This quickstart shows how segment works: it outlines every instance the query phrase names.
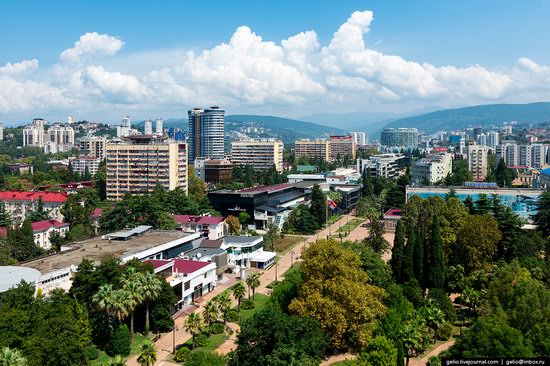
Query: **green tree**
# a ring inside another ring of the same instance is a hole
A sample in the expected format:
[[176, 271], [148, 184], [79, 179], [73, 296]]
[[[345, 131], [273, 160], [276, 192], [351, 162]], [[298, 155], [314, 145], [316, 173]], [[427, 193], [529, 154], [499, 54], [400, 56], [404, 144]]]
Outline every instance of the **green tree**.
[[4, 201], [0, 201], [0, 227], [6, 227], [10, 226], [12, 222], [12, 218], [10, 214], [6, 209]]
[[228, 292], [222, 292], [222, 293], [216, 296], [215, 299], [217, 305], [219, 310], [222, 315], [224, 321], [224, 325], [228, 324], [227, 323], [227, 313], [228, 311], [231, 307], [231, 300], [230, 296]]
[[414, 255], [416, 243], [416, 237], [414, 228], [410, 227], [408, 231], [407, 240], [402, 268], [402, 282], [406, 282], [410, 280], [415, 278], [414, 267]]
[[252, 291], [252, 299], [254, 299], [255, 289], [260, 286], [260, 277], [258, 273], [250, 273], [246, 279], [246, 283], [249, 289], [249, 300], [250, 298], [250, 288]]
[[147, 333], [150, 328], [149, 314], [150, 312], [150, 302], [156, 299], [160, 295], [162, 288], [161, 281], [155, 274], [148, 272], [142, 274], [139, 278], [139, 286], [142, 292], [143, 300], [146, 306], [146, 316], [145, 327]]
[[130, 305], [128, 309], [130, 317], [130, 327], [131, 335], [134, 336], [134, 315], [136, 307], [142, 303], [144, 299], [142, 292], [141, 283], [138, 272], [132, 267], [130, 267], [127, 271], [123, 279], [124, 283], [124, 289], [128, 295], [130, 301], [127, 303]]
[[119, 355], [116, 355], [116, 356], [110, 359], [108, 363], [108, 366], [125, 366], [127, 365], [126, 360], [123, 356]]
[[250, 216], [247, 212], [243, 211], [244, 212], [240, 212], [238, 218], [240, 222], [241, 225], [245, 225], [246, 224], [250, 221], [251, 217]]
[[227, 359], [225, 356], [219, 355], [216, 353], [208, 352], [200, 350], [197, 350], [189, 354], [191, 355], [185, 363], [186, 366], [225, 366], [227, 363]]
[[240, 312], [240, 308], [241, 302], [245, 295], [246, 291], [246, 289], [242, 282], [238, 282], [233, 288], [233, 295], [238, 302], [238, 312]]
[[390, 246], [386, 239], [384, 237], [385, 230], [384, 223], [376, 218], [371, 221], [371, 226], [369, 235], [364, 242], [371, 247], [377, 254], [381, 255], [388, 251]]
[[534, 216], [534, 222], [542, 232], [545, 237], [550, 237], [550, 192], [545, 192], [539, 196], [537, 204], [537, 212]]
[[240, 234], [241, 230], [241, 223], [240, 221], [237, 217], [230, 215], [224, 220], [227, 224], [229, 229], [229, 233], [232, 235], [236, 235]]
[[157, 351], [156, 347], [152, 341], [148, 340], [143, 344], [141, 346], [140, 351], [138, 359], [138, 363], [142, 366], [152, 366], [157, 360]]
[[320, 240], [313, 245], [309, 246], [302, 256], [303, 260], [302, 266], [304, 282], [300, 289], [298, 297], [291, 302], [288, 310], [301, 316], [308, 316], [318, 321], [321, 327], [331, 338], [331, 345], [335, 348], [342, 348], [346, 345], [366, 345], [371, 335], [371, 327], [376, 318], [385, 312], [385, 307], [382, 302], [385, 296], [385, 290], [369, 284], [367, 275], [361, 270], [359, 257], [349, 249], [342, 248], [335, 240]]
[[477, 321], [464, 333], [462, 337], [458, 338], [454, 346], [450, 350], [451, 357], [488, 357], [501, 358], [510, 357], [514, 358], [519, 357], [530, 357], [534, 355], [529, 344], [524, 338], [521, 332], [507, 324], [503, 317], [497, 317], [481, 318]]
[[19, 350], [15, 349], [11, 349], [8, 347], [3, 347], [0, 351], [0, 364], [4, 366], [26, 366], [27, 362], [26, 358], [22, 356]]
[[128, 356], [131, 351], [131, 335], [129, 330], [126, 324], [117, 324], [114, 328], [112, 332], [110, 333], [108, 346], [106, 349], [107, 354], [113, 357], [117, 355]]
[[203, 323], [200, 314], [196, 313], [192, 313], [187, 316], [187, 317], [185, 321], [185, 325], [184, 326], [186, 331], [190, 333], [192, 336], [192, 348], [195, 349], [195, 341], [196, 335], [200, 333]]
[[36, 209], [32, 211], [31, 212], [29, 218], [31, 222], [35, 222], [40, 221], [47, 220], [49, 219], [49, 215], [47, 211], [45, 209], [43, 201], [41, 197], [39, 197]]
[[431, 241], [429, 259], [430, 257], [428, 272], [428, 285], [432, 288], [436, 288], [443, 289], [445, 282], [445, 272], [446, 272], [444, 260], [444, 251], [440, 228], [439, 219], [437, 215], [433, 216], [431, 235]]
[[392, 250], [392, 255], [390, 261], [390, 265], [392, 269], [392, 275], [395, 281], [399, 283], [402, 278], [402, 269], [404, 257], [405, 242], [404, 233], [404, 229], [402, 219], [397, 222], [396, 230]]
[[211, 333], [211, 327], [213, 323], [217, 321], [219, 313], [218, 307], [216, 303], [213, 301], [208, 301], [205, 305], [202, 314], [204, 321], [208, 324], [209, 328], [209, 332]]
[[511, 187], [512, 185], [512, 181], [514, 177], [512, 170], [507, 167], [505, 162], [503, 158], [501, 158], [499, 162], [495, 171], [495, 175], [497, 184], [501, 187]]
[[386, 338], [382, 336], [377, 336], [370, 341], [365, 349], [359, 357], [360, 361], [366, 362], [366, 365], [373, 366], [379, 366], [396, 365], [397, 361], [397, 349], [391, 341]]
[[481, 268], [483, 264], [492, 259], [497, 249], [497, 243], [501, 240], [502, 236], [498, 228], [498, 224], [492, 216], [488, 215], [470, 215], [459, 230], [456, 244], [451, 249], [452, 254], [451, 257], [453, 264], [459, 264], [463, 266], [468, 274], [473, 270]]
[[326, 220], [326, 199], [319, 185], [315, 184], [312, 189], [310, 211], [316, 223], [317, 228], [322, 227]]
[[422, 288], [426, 288], [426, 284], [424, 276], [424, 256], [426, 236], [425, 237], [424, 225], [421, 224], [417, 233], [416, 238], [413, 254], [413, 267], [414, 273], [420, 284]]
[[370, 174], [370, 169], [368, 168], [364, 168], [362, 174], [362, 196], [365, 197], [370, 197], [374, 195], [374, 188]]

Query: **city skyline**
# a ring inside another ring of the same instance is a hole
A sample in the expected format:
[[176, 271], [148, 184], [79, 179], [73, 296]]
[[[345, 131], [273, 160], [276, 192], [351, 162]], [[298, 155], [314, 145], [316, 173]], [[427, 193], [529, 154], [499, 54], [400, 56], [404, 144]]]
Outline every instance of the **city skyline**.
[[[167, 118], [185, 118], [186, 110], [200, 105], [217, 104], [234, 113], [271, 114], [297, 118], [312, 112], [404, 112], [437, 106], [442, 108], [505, 102], [523, 103], [549, 100], [550, 52], [536, 41], [525, 37], [549, 30], [543, 16], [550, 5], [541, 1], [515, 4], [487, 1], [480, 5], [472, 1], [443, 5], [404, 1], [389, 5], [377, 0], [367, 3], [352, 1], [332, 5], [307, 2], [274, 4], [267, 1], [252, 5], [241, 2], [219, 4], [214, 8], [195, 3], [154, 5], [139, 2], [132, 8], [128, 2], [113, 4], [102, 2], [73, 4], [66, 1], [48, 5], [45, 25], [29, 27], [29, 22], [45, 16], [39, 10], [46, 6], [33, 1], [21, 3], [7, 2], [0, 5], [0, 12], [13, 15], [0, 26], [0, 33], [14, 35], [6, 38], [6, 48], [0, 52], [0, 121], [8, 124], [28, 121], [37, 115], [52, 120], [64, 120], [67, 115], [108, 122], [118, 122], [123, 115], [130, 114], [138, 120], [157, 115]], [[186, 13], [203, 13], [207, 22], [173, 23], [178, 14], [184, 20]], [[29, 21], [16, 22], [26, 11]], [[151, 12], [166, 21], [150, 20]], [[271, 17], [259, 16], [269, 11]], [[105, 11], [109, 16], [99, 17]]]

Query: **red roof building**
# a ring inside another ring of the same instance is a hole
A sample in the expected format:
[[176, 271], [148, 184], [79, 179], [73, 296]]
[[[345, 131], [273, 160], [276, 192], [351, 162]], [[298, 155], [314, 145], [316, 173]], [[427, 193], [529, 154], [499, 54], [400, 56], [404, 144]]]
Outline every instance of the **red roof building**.
[[67, 198], [67, 194], [59, 192], [36, 192], [14, 191], [0, 191], [0, 201], [38, 201], [40, 197], [44, 203], [62, 203], [66, 202]]
[[[33, 231], [35, 244], [44, 249], [47, 250], [51, 249], [51, 245], [50, 238], [56, 232], [63, 236], [68, 232], [69, 228], [69, 224], [65, 223], [55, 220], [43, 220], [43, 221], [32, 222], [32, 229]], [[7, 237], [7, 227], [0, 227], [0, 237]]]
[[191, 232], [202, 232], [202, 235], [213, 240], [221, 238], [227, 234], [227, 226], [222, 216], [204, 216], [182, 215], [173, 215], [174, 220], [179, 226], [181, 230]]
[[59, 192], [29, 191], [0, 191], [0, 199], [11, 216], [14, 223], [20, 223], [33, 211], [37, 209], [40, 200], [42, 201], [44, 209], [48, 212], [50, 218], [63, 222], [63, 216], [61, 213], [61, 208], [68, 198], [68, 194]]

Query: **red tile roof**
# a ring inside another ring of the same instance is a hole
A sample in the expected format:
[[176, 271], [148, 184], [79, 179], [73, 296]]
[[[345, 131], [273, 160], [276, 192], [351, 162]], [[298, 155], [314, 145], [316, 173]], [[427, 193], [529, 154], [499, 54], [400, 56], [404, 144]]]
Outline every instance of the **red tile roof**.
[[[45, 231], [52, 227], [60, 228], [63, 227], [67, 227], [70, 225], [56, 220], [42, 220], [44, 221], [33, 222], [32, 224], [32, 228], [34, 233]], [[5, 237], [7, 236], [7, 228], [5, 227], [0, 227], [0, 236]]]
[[13, 191], [0, 191], [0, 201], [12, 201], [16, 200], [25, 201], [37, 201], [41, 197], [43, 202], [62, 203], [66, 202], [67, 198], [67, 194], [59, 192], [35, 192]]
[[384, 217], [392, 217], [390, 216], [400, 217], [402, 216], [402, 212], [401, 209], [393, 208], [391, 209], [389, 209], [384, 215]]
[[204, 216], [182, 215], [173, 215], [174, 220], [178, 223], [183, 224], [190, 223], [194, 222], [195, 223], [207, 225], [212, 225], [210, 224], [216, 225], [224, 221], [224, 218], [220, 216]]
[[90, 216], [92, 219], [96, 219], [101, 217], [103, 212], [102, 208], [95, 208], [91, 214]]
[[179, 273], [185, 274], [189, 274], [197, 271], [209, 265], [211, 262], [203, 262], [191, 260], [186, 260], [177, 258], [170, 260], [163, 260], [149, 259], [144, 261], [144, 263], [148, 263], [152, 264], [155, 269], [156, 269], [165, 265], [172, 262], [173, 264], [173, 271]]
[[178, 272], [179, 273], [185, 273], [189, 274], [199, 270], [209, 265], [211, 263], [207, 262], [203, 262], [190, 260], [178, 259], [174, 259], [174, 270]]

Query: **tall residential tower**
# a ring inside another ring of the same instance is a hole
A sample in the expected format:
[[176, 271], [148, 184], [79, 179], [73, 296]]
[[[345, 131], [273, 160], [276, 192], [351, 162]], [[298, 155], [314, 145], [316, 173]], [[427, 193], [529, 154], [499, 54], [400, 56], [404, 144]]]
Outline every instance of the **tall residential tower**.
[[224, 120], [225, 110], [213, 105], [210, 109], [195, 108], [188, 111], [189, 123], [189, 133], [188, 137], [189, 149], [189, 161], [192, 162], [197, 158], [223, 159], [224, 155], [224, 140], [225, 136], [224, 129]]

